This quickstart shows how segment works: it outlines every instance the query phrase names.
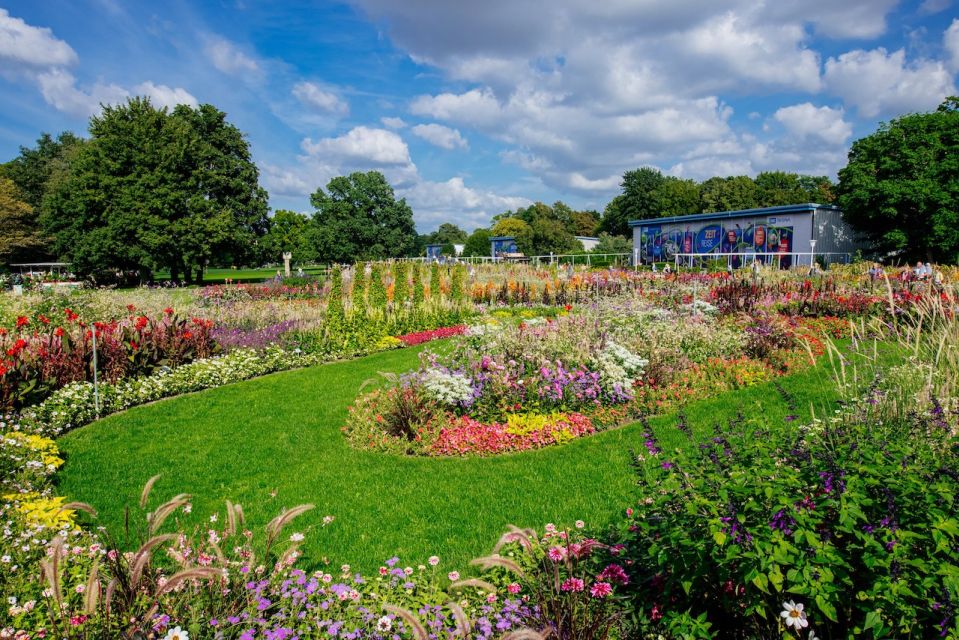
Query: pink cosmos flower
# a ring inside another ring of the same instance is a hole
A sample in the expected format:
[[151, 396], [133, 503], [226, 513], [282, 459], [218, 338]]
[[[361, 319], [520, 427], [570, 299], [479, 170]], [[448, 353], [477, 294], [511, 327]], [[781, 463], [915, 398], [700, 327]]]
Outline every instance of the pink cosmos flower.
[[597, 598], [604, 598], [608, 596], [612, 593], [612, 588], [610, 584], [606, 582], [596, 582], [591, 589], [590, 593], [592, 597]]
[[563, 582], [561, 586], [561, 590], [565, 592], [580, 592], [584, 590], [585, 584], [583, 580], [578, 578], [569, 578]]
[[554, 546], [549, 548], [547, 554], [550, 560], [554, 562], [559, 562], [563, 560], [566, 556], [566, 550], [561, 547]]
[[454, 582], [460, 579], [460, 574], [456, 571], [452, 571], [448, 573], [448, 578], [449, 580]]
[[517, 594], [521, 591], [521, 587], [518, 583], [514, 582], [507, 585], [507, 592], [513, 595]]

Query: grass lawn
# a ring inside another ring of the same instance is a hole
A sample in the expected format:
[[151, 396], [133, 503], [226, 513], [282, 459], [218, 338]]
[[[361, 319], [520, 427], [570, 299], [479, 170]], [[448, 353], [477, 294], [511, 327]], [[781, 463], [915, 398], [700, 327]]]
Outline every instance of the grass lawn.
[[[276, 268], [247, 269], [213, 268], [204, 271], [204, 284], [223, 284], [228, 279], [235, 283], [258, 283], [275, 277], [278, 268], [282, 275], [283, 269], [282, 265]], [[308, 266], [303, 268], [306, 275], [316, 276], [325, 274], [326, 266]], [[166, 271], [157, 271], [154, 278], [159, 281], [169, 280], [170, 273]], [[291, 271], [295, 276], [298, 270], [294, 266]]]
[[[119, 534], [128, 504], [133, 518], [143, 518], [136, 505], [142, 485], [154, 474], [162, 474], [153, 491], [150, 509], [180, 491], [194, 495], [193, 513], [178, 515], [184, 525], [204, 527], [210, 514], [222, 510], [225, 498], [243, 505], [250, 528], [259, 529], [284, 507], [313, 502], [317, 508], [296, 520], [285, 533], [307, 533], [305, 551], [312, 562], [327, 557], [338, 567], [343, 561], [368, 571], [395, 554], [414, 566], [434, 553], [443, 559], [442, 567], [462, 569], [468, 559], [487, 552], [508, 523], [540, 529], [547, 522], [569, 525], [581, 518], [591, 525], [604, 526], [637, 499], [629, 466], [630, 448], [642, 448], [641, 426], [633, 425], [575, 441], [564, 446], [485, 459], [436, 459], [399, 457], [353, 450], [338, 431], [361, 384], [379, 371], [403, 371], [416, 366], [419, 349], [403, 349], [356, 360], [278, 374], [193, 395], [171, 399], [118, 414], [64, 436], [59, 442], [68, 459], [61, 473], [60, 495], [93, 504], [100, 512], [100, 521]], [[748, 417], [763, 417], [781, 424], [790, 411], [771, 383], [688, 404], [685, 410], [692, 428], [702, 433], [741, 410]], [[827, 381], [828, 361], [805, 372], [779, 380], [796, 398], [800, 417], [831, 410], [832, 386]], [[665, 451], [689, 443], [669, 415], [651, 420]], [[322, 517], [328, 514], [337, 518], [329, 527], [321, 528]]]

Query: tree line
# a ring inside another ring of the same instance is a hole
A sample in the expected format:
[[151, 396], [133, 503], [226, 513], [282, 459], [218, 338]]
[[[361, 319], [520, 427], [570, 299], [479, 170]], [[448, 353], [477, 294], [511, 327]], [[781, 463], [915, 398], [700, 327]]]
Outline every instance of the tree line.
[[561, 201], [548, 205], [540, 202], [494, 216], [490, 226], [469, 233], [448, 222], [430, 234], [417, 234], [410, 206], [396, 195], [383, 174], [373, 171], [336, 177], [312, 194], [310, 214], [277, 209], [272, 215], [245, 135], [212, 105], [155, 108], [147, 98], [133, 98], [123, 105], [107, 106], [89, 122], [89, 137], [42, 134], [34, 147], [22, 147], [19, 156], [0, 166], [0, 264], [58, 259], [71, 262], [79, 274], [119, 271], [137, 273], [147, 281], [155, 270], [167, 270], [173, 278], [200, 281], [205, 268], [275, 263], [288, 250], [297, 262], [340, 262], [423, 255], [426, 244], [440, 244], [444, 254], [451, 255], [455, 244], [464, 244], [464, 255], [489, 256], [491, 236], [514, 236], [519, 251], [529, 255], [582, 251], [576, 236], [600, 236], [599, 252], [618, 253], [631, 251], [629, 220], [813, 202], [840, 205], [847, 222], [883, 256], [955, 262], [959, 256], [959, 101], [950, 97], [934, 112], [901, 116], [854, 143], [836, 185], [827, 177], [772, 171], [750, 176], [713, 177], [701, 182], [664, 175], [656, 168], [642, 167], [624, 173], [620, 191], [600, 213], [594, 210], [576, 210]]

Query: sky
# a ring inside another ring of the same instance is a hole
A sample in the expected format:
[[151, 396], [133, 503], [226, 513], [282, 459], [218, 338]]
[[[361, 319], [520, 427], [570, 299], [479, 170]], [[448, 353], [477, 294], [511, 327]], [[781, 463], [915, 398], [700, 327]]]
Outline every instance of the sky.
[[41, 132], [86, 132], [88, 120], [104, 105], [147, 94], [156, 105], [212, 103], [247, 135], [272, 207], [310, 212], [309, 195], [337, 175], [379, 169], [411, 206], [420, 233], [450, 221], [468, 230], [487, 225], [492, 215], [540, 201], [601, 211], [618, 191], [623, 171], [651, 165], [670, 175], [693, 179], [781, 170], [833, 177], [844, 166], [850, 143], [900, 114], [934, 109], [946, 96], [955, 95], [959, 68], [959, 0], [553, 0], [549, 2], [517, 0], [357, 0], [330, 2], [233, 0], [138, 2], [115, 0], [0, 0], [0, 162], [15, 157], [21, 145], [32, 146]]

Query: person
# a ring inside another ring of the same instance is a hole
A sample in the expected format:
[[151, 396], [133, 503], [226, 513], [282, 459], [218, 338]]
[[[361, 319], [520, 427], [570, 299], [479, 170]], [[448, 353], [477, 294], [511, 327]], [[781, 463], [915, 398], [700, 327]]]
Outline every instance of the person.
[[939, 268], [935, 268], [933, 275], [933, 286], [937, 291], [941, 291], [943, 287], [944, 281], [944, 277], [942, 272]]
[[667, 275], [671, 273], [671, 269], [669, 263], [665, 263], [663, 270], [663, 273]]
[[656, 262], [654, 261], [652, 264], [652, 271], [653, 273], [657, 273], [658, 271]]
[[916, 279], [920, 280], [924, 279], [926, 274], [924, 265], [922, 261], [918, 261], [915, 268], [914, 273]]

